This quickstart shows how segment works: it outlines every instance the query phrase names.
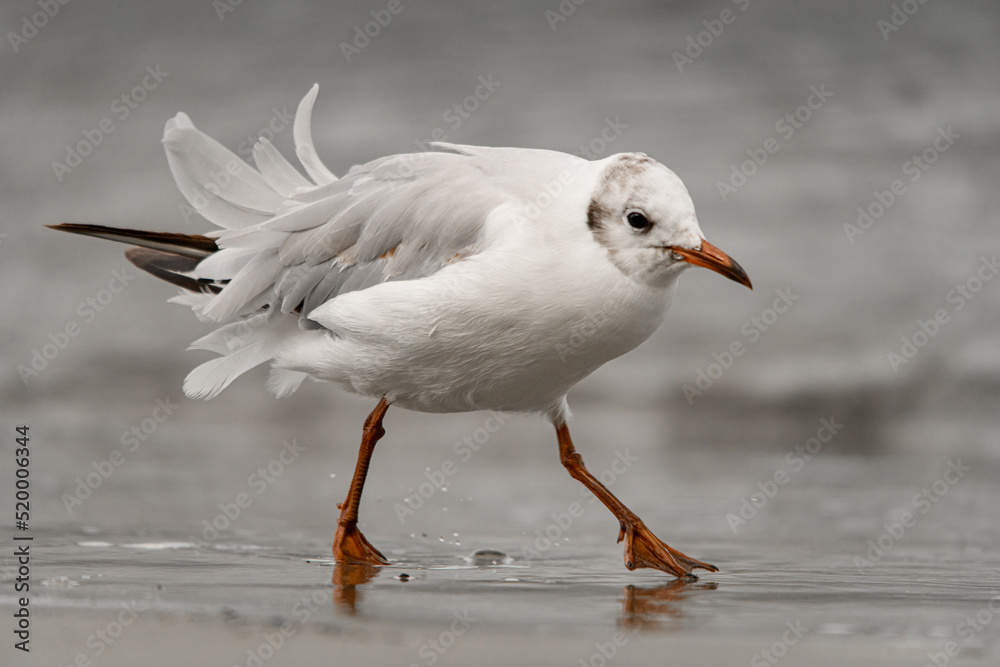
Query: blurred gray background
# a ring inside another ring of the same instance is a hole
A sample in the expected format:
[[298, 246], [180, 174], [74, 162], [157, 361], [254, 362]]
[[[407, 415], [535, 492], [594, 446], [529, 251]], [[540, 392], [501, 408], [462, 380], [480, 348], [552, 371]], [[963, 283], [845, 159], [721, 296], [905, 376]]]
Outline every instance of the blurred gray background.
[[[594, 470], [611, 465], [616, 449], [630, 445], [644, 463], [619, 489], [625, 499], [671, 528], [666, 541], [732, 570], [750, 544], [822, 545], [832, 529], [848, 562], [887, 517], [956, 456], [982, 475], [934, 518], [955, 529], [954, 544], [978, 540], [987, 553], [1000, 542], [983, 500], [1000, 471], [1000, 285], [993, 262], [1000, 247], [1000, 85], [1000, 6], [985, 2], [605, 2], [306, 2], [72, 2], [47, 17], [40, 3], [17, 0], [0, 8], [0, 126], [0, 237], [3, 442], [19, 422], [33, 428], [34, 525], [67, 542], [52, 562], [84, 562], [72, 544], [89, 533], [185, 540], [293, 437], [308, 451], [240, 522], [256, 545], [281, 529], [308, 541], [303, 554], [326, 555], [338, 501], [346, 490], [362, 422], [373, 403], [309, 382], [293, 398], [276, 401], [265, 392], [263, 371], [248, 373], [211, 403], [192, 403], [179, 391], [185, 374], [208, 356], [184, 348], [208, 330], [185, 309], [164, 303], [176, 290], [138, 271], [118, 294], [107, 289], [125, 263], [121, 246], [54, 233], [41, 225], [69, 221], [198, 233], [211, 226], [184, 211], [159, 143], [164, 122], [179, 111], [242, 157], [262, 132], [287, 156], [293, 155], [290, 115], [313, 82], [321, 85], [312, 126], [319, 155], [334, 172], [386, 154], [414, 151], [438, 129], [458, 143], [609, 153], [642, 150], [669, 166], [687, 183], [707, 238], [740, 261], [755, 282], [752, 293], [701, 269], [686, 273], [665, 325], [641, 348], [598, 371], [569, 394], [578, 446]], [[429, 416], [391, 410], [361, 512], [369, 537], [395, 555], [422, 549], [441, 555], [487, 546], [511, 552], [578, 492], [558, 463], [552, 428], [539, 419], [515, 417], [404, 527], [393, 508], [453, 454], [452, 445], [481, 426], [486, 415]], [[819, 428], [821, 417], [844, 425], [820, 457], [771, 506], [786, 511], [757, 542], [731, 532], [724, 518]], [[64, 498], [157, 409], [157, 399], [179, 405], [81, 505], [68, 509]], [[578, 539], [610, 569], [621, 564], [609, 517], [594, 512], [581, 521]], [[60, 168], [81, 142], [95, 144], [70, 170]], [[485, 100], [473, 97], [482, 78], [498, 83]], [[9, 489], [10, 468], [0, 464], [0, 481]], [[940, 530], [918, 526], [928, 540]], [[725, 359], [735, 342], [743, 354]]]

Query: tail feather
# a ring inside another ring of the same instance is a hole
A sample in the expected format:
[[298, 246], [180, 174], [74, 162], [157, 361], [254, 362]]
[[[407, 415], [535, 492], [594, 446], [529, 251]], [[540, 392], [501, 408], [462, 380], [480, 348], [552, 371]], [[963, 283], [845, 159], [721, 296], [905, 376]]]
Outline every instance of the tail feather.
[[266, 382], [267, 389], [277, 398], [284, 398], [295, 392], [308, 375], [304, 372], [294, 371], [277, 367], [272, 367]]
[[[191, 372], [184, 381], [184, 392], [190, 398], [207, 400], [215, 397], [240, 375], [261, 364], [272, 361], [280, 348], [290, 339], [308, 334], [299, 331], [293, 318], [269, 319], [269, 313], [261, 312], [243, 320], [229, 324], [193, 342], [188, 349], [203, 349], [222, 355], [200, 365]], [[291, 371], [277, 372], [272, 369], [272, 377], [268, 382], [268, 389], [279, 398], [294, 393], [306, 375]]]
[[64, 223], [56, 225], [45, 225], [52, 229], [88, 236], [96, 237], [197, 259], [204, 259], [219, 250], [215, 239], [205, 236], [110, 227], [90, 224]]
[[186, 377], [183, 386], [183, 391], [189, 398], [210, 400], [216, 396], [240, 375], [272, 358], [274, 350], [258, 343], [253, 343], [199, 365]]
[[193, 292], [206, 293], [220, 293], [223, 287], [210, 280], [196, 278], [190, 275], [201, 261], [213, 255], [218, 249], [215, 240], [207, 236], [118, 228], [89, 224], [64, 223], [57, 225], [45, 225], [51, 229], [100, 238], [138, 246], [126, 251], [125, 256], [136, 267], [160, 279]]
[[185, 274], [193, 272], [200, 260], [171, 253], [145, 248], [135, 247], [126, 251], [125, 256], [134, 266], [158, 278], [192, 292], [211, 293], [216, 294], [222, 291], [222, 286], [204, 278], [196, 278]]

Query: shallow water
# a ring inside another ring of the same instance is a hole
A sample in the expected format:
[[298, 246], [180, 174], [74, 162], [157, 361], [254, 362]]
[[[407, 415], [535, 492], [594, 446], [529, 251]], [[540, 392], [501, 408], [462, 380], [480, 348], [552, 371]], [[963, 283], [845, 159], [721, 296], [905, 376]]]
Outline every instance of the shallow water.
[[[425, 452], [399, 446], [425, 425], [403, 412], [389, 413], [387, 438], [379, 445], [362, 509], [362, 529], [393, 563], [378, 569], [336, 567], [328, 557], [335, 512], [332, 501], [345, 490], [352, 455], [318, 446], [309, 434], [297, 442], [307, 450], [258, 495], [245, 474], [273, 460], [281, 445], [211, 474], [215, 487], [196, 494], [184, 490], [192, 471], [170, 465], [157, 474], [168, 495], [131, 489], [125, 465], [66, 519], [55, 506], [32, 545], [38, 585], [32, 599], [39, 653], [49, 662], [68, 665], [79, 653], [107, 664], [175, 664], [179, 660], [211, 664], [246, 664], [269, 636], [282, 646], [274, 652], [275, 665], [315, 661], [332, 651], [345, 660], [386, 664], [445, 664], [574, 664], [613, 649], [624, 664], [646, 664], [668, 653], [684, 664], [746, 664], [766, 650], [787, 655], [787, 664], [842, 664], [845, 655], [861, 664], [922, 664], [953, 640], [963, 663], [993, 664], [1000, 650], [1000, 606], [997, 462], [961, 456], [865, 456], [821, 451], [794, 473], [783, 456], [663, 451], [640, 443], [628, 447], [626, 459], [639, 461], [612, 480], [612, 486], [666, 542], [721, 568], [687, 584], [655, 571], [625, 571], [614, 520], [604, 508], [587, 500], [560, 467], [548, 432], [531, 419], [516, 417], [401, 523], [394, 507], [434, 473]], [[590, 449], [586, 425], [611, 419], [594, 405], [591, 416], [577, 419], [581, 450]], [[610, 472], [616, 454], [611, 449], [590, 451], [594, 471]], [[222, 518], [241, 489], [253, 499], [232, 521]], [[99, 657], [100, 630], [117, 633], [122, 619], [129, 623]], [[171, 510], [163, 514], [148, 506], [129, 516], [125, 508], [157, 499]], [[319, 495], [298, 482], [318, 475], [327, 478]], [[744, 499], [759, 507], [742, 523], [734, 520]], [[790, 471], [785, 484], [767, 485], [779, 468]], [[548, 444], [552, 450], [526, 466], [520, 462]], [[648, 419], [632, 417], [636, 433], [650, 430]], [[570, 521], [566, 510], [578, 501], [583, 515]], [[168, 655], [149, 656], [150, 646], [169, 646]], [[186, 637], [205, 637], [209, 647]]]
[[[15, 574], [12, 549], [0, 551], [2, 664], [259, 664], [838, 664], [997, 664], [1000, 475], [1000, 281], [973, 279], [1000, 245], [1000, 89], [996, 84], [1000, 11], [990, 3], [927, 3], [885, 39], [877, 26], [893, 8], [864, 2], [613, 4], [591, 1], [553, 28], [539, 3], [411, 3], [350, 63], [338, 47], [382, 5], [307, 2], [241, 3], [219, 16], [214, 2], [182, 10], [169, 3], [69, 3], [16, 52], [8, 37], [0, 67], [5, 148], [0, 153], [0, 334], [7, 373], [0, 380], [0, 439], [11, 441], [15, 424], [31, 424], [32, 655], [15, 654], [8, 635]], [[292, 134], [279, 124], [314, 81], [321, 84], [312, 126], [319, 152], [335, 172], [384, 154], [409, 151], [439, 128], [454, 142], [579, 150], [616, 119], [628, 125], [603, 151], [646, 151], [678, 172], [692, 193], [706, 237], [742, 263], [756, 284], [753, 293], [702, 270], [687, 272], [665, 325], [643, 347], [601, 369], [571, 392], [573, 438], [589, 466], [666, 542], [721, 569], [684, 585], [653, 571], [626, 572], [614, 520], [561, 469], [552, 428], [538, 418], [512, 417], [490, 434], [483, 414], [432, 416], [390, 410], [360, 511], [365, 534], [396, 563], [375, 573], [340, 572], [325, 559], [370, 402], [310, 383], [288, 400], [274, 401], [253, 371], [207, 405], [181, 398], [182, 379], [204, 356], [183, 349], [207, 330], [181, 309], [163, 303], [175, 290], [142, 275], [112, 296], [108, 284], [126, 265], [118, 247], [52, 233], [41, 226], [66, 220], [202, 233], [208, 225], [185, 216], [159, 143], [164, 121], [184, 109], [198, 126], [236, 150], [275, 121], [275, 146], [291, 155]], [[947, 127], [960, 135], [859, 237], [844, 232]], [[672, 58], [728, 6], [737, 18], [682, 72]], [[780, 150], [724, 200], [717, 187], [772, 135], [781, 139]], [[116, 126], [71, 173], [57, 176], [53, 167], [107, 116]], [[788, 139], [775, 125], [820, 86], [834, 94]], [[170, 74], [123, 118], [110, 105], [142, 81], [149, 65]], [[485, 75], [501, 83], [457, 128], [443, 115], [473, 93]], [[3, 4], [0, 24], [15, 31], [40, 5], [27, 0]], [[13, 466], [0, 460], [0, 508], [12, 500]], [[469, 558], [480, 549], [504, 553], [509, 563], [478, 567]], [[887, 357], [933, 328], [905, 365]], [[35, 376], [18, 371], [44, 349], [49, 357]], [[842, 425], [832, 438], [819, 439], [824, 419]], [[950, 299], [959, 284], [976, 288], [970, 298]], [[302, 451], [279, 467], [285, 442]], [[782, 293], [792, 302], [783, 314], [772, 308]], [[573, 502], [585, 512], [565, 525]]]

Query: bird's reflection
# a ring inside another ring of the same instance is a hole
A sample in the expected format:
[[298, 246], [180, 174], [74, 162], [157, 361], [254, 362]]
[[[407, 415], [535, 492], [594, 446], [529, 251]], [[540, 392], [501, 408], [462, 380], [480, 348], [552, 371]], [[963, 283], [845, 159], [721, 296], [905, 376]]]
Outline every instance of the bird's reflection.
[[649, 588], [626, 585], [623, 591], [622, 608], [622, 626], [635, 630], [648, 629], [663, 629], [666, 618], [675, 618], [681, 615], [680, 601], [692, 592], [700, 590], [714, 590], [718, 587], [716, 582], [695, 583], [684, 579], [677, 579], [663, 585]]
[[356, 587], [371, 582], [377, 575], [381, 568], [362, 564], [351, 564], [336, 562], [332, 577], [333, 588], [333, 599], [334, 607], [342, 612], [352, 615], [356, 613], [356, 606], [360, 598], [360, 593]]
[[[714, 582], [701, 583], [684, 579], [676, 579], [662, 585], [653, 587], [642, 587], [627, 584], [623, 589], [621, 622], [623, 627], [635, 630], [654, 629], [664, 629], [666, 620], [682, 617], [681, 600], [696, 591], [715, 590], [719, 585]], [[358, 587], [373, 581], [382, 568], [375, 566], [336, 562], [332, 576], [334, 609], [353, 616], [362, 597]]]

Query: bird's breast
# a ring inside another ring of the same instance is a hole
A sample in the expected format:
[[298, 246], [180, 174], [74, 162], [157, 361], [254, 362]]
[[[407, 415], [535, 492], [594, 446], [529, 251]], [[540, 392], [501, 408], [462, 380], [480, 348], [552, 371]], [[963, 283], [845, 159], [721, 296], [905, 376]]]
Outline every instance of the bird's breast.
[[[610, 262], [579, 262], [568, 266], [540, 265], [536, 262], [511, 260], [502, 272], [488, 267], [448, 284], [446, 300], [430, 298], [429, 305], [413, 322], [422, 333], [419, 356], [429, 364], [423, 375], [436, 377], [439, 399], [453, 411], [455, 399], [470, 409], [547, 410], [577, 383], [603, 364], [631, 350], [650, 337], [663, 320], [673, 291], [640, 285], [622, 275]], [[420, 400], [427, 402], [426, 391]]]

